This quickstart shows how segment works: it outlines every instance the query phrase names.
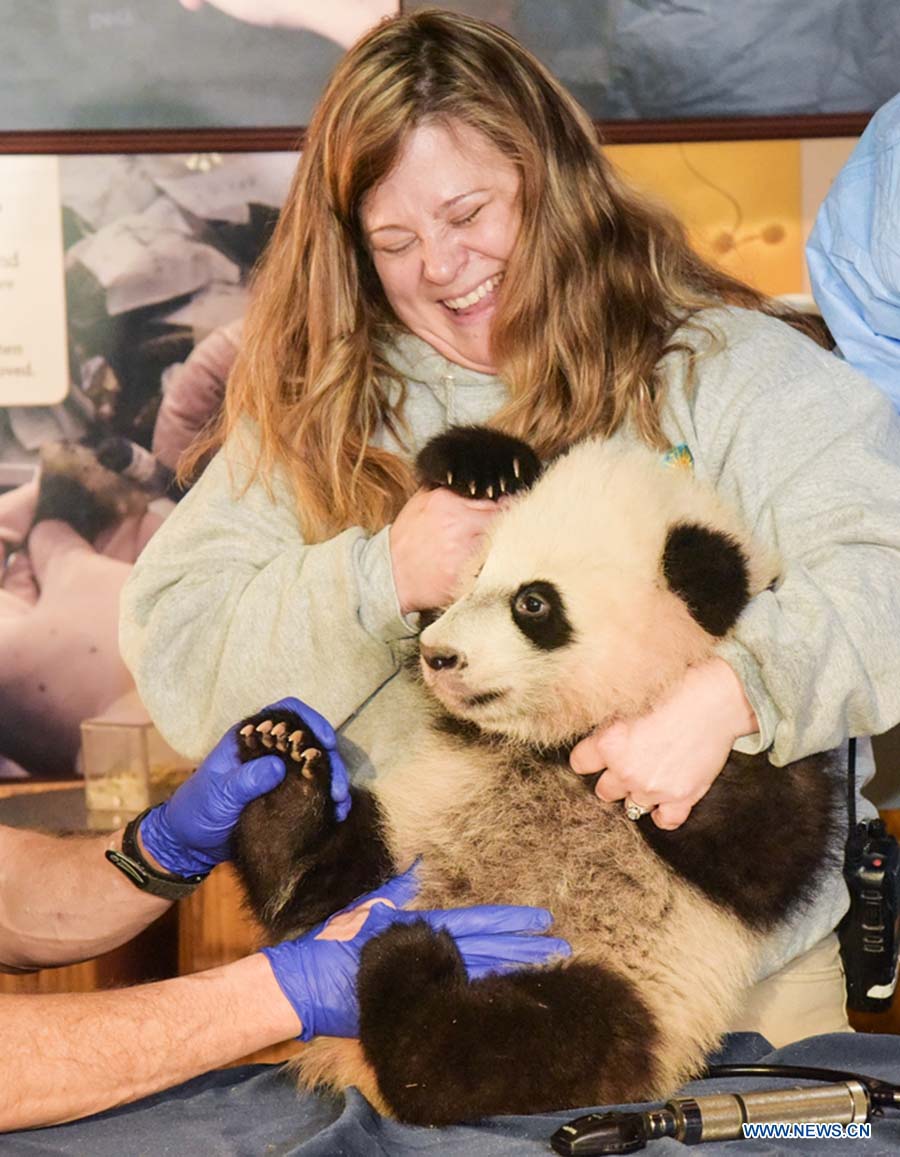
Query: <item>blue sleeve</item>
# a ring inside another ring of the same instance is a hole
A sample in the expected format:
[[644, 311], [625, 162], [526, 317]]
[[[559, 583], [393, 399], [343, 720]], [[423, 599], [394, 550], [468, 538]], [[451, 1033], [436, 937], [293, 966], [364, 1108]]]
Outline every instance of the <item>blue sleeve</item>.
[[845, 359], [881, 387], [900, 410], [900, 93], [876, 113], [854, 151], [836, 179], [820, 209], [807, 245], [807, 256], [814, 297]]

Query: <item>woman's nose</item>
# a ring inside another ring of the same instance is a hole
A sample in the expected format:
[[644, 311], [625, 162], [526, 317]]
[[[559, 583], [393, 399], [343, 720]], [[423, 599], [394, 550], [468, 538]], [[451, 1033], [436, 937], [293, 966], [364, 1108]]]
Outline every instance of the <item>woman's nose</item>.
[[464, 259], [462, 248], [457, 239], [445, 237], [425, 239], [422, 249], [423, 273], [426, 279], [435, 284], [448, 285], [456, 278]]

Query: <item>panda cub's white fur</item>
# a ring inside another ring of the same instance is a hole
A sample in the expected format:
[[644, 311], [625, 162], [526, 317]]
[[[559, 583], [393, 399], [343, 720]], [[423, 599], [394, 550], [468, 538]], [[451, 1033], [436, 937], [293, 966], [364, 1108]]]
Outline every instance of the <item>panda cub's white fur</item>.
[[[392, 961], [389, 948], [368, 951], [359, 979], [363, 1043], [320, 1039], [302, 1051], [298, 1069], [308, 1083], [357, 1084], [375, 1104], [407, 1120], [441, 1123], [467, 1116], [667, 1096], [695, 1072], [740, 1010], [764, 942], [804, 899], [787, 874], [798, 870], [811, 887], [827, 850], [829, 789], [822, 788], [822, 817], [797, 839], [806, 858], [798, 869], [747, 834], [765, 800], [792, 789], [807, 797], [822, 768], [786, 769], [770, 780], [764, 755], [749, 767], [728, 765], [708, 800], [678, 833], [660, 833], [648, 818], [634, 824], [617, 804], [604, 804], [568, 766], [565, 752], [594, 727], [645, 712], [671, 689], [690, 666], [709, 657], [746, 600], [775, 581], [778, 561], [759, 548], [711, 488], [642, 445], [597, 442], [580, 444], [550, 466], [531, 490], [515, 498], [497, 520], [456, 601], [421, 634], [423, 711], [431, 713], [425, 741], [404, 764], [377, 781], [378, 831], [396, 868], [420, 857], [420, 909], [482, 903], [520, 903], [550, 908], [556, 934], [570, 940], [574, 957], [550, 970], [561, 988], [544, 991], [539, 973], [503, 979], [477, 1004], [479, 989], [425, 970], [426, 943]], [[745, 588], [717, 628], [717, 582], [696, 593], [691, 585], [722, 545], [729, 566], [736, 558]], [[688, 559], [672, 552], [672, 531], [688, 527]], [[579, 1018], [593, 1022], [582, 1040]]]

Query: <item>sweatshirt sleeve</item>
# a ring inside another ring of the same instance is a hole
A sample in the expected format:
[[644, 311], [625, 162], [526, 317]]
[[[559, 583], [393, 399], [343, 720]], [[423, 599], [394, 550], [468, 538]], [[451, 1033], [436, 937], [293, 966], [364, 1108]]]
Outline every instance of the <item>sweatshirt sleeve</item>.
[[275, 474], [272, 499], [260, 481], [248, 482], [246, 432], [239, 453], [234, 439], [221, 451], [143, 551], [123, 592], [120, 625], [120, 649], [134, 676], [140, 696], [162, 734], [178, 750], [192, 757], [202, 756], [234, 721], [287, 694], [299, 696], [339, 727], [398, 670], [398, 644], [416, 634], [415, 624], [401, 616], [393, 581], [387, 528], [371, 537], [354, 527], [321, 544], [304, 545], [286, 480]]
[[[753, 373], [745, 375], [740, 389], [721, 389], [716, 433], [718, 486], [723, 495], [738, 504], [759, 539], [775, 547], [783, 562], [776, 584], [753, 599], [719, 652], [737, 671], [761, 726], [758, 734], [738, 741], [737, 748], [747, 751], [770, 749], [770, 759], [778, 765], [837, 746], [849, 735], [878, 734], [900, 721], [900, 427], [890, 402], [861, 375], [777, 323], [765, 321], [766, 337], [755, 347]], [[738, 362], [750, 351], [736, 351]]]

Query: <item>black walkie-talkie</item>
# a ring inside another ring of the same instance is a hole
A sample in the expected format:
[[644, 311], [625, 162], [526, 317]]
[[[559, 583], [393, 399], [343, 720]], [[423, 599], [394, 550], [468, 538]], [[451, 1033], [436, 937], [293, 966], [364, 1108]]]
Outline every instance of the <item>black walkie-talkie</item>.
[[900, 947], [900, 847], [880, 819], [856, 823], [855, 740], [850, 739], [848, 751], [848, 834], [845, 850], [844, 875], [850, 895], [850, 907], [838, 928], [842, 960], [846, 976], [847, 1005], [852, 1011], [869, 1012], [885, 1011], [891, 1005], [897, 981], [898, 951]]

